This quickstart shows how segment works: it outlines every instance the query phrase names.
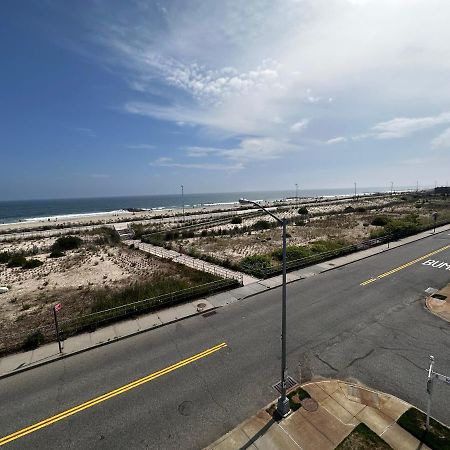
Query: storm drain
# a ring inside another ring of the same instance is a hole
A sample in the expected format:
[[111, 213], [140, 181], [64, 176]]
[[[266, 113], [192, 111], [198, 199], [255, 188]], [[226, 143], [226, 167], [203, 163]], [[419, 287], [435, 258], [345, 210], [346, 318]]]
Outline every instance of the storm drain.
[[437, 289], [430, 287], [428, 288], [424, 291], [428, 294], [432, 295], [436, 293], [437, 291], [438, 293], [438, 289]]
[[206, 317], [205, 318], [213, 315], [217, 313], [217, 311], [216, 310], [212, 310], [212, 311], [207, 312], [203, 314], [202, 313], [202, 317]]
[[[290, 376], [287, 376], [286, 379], [286, 389], [288, 390], [295, 386], [297, 383], [298, 385], [297, 381]], [[281, 395], [281, 381], [272, 386], [275, 390], [277, 390]]]

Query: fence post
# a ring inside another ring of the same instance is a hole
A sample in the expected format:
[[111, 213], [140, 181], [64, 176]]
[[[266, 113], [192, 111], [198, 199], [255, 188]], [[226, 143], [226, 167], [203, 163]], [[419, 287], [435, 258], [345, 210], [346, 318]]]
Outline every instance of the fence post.
[[61, 344], [60, 335], [57, 316], [57, 311], [60, 309], [61, 305], [59, 303], [53, 307], [54, 318], [55, 324], [57, 341], [58, 341], [59, 352], [62, 353], [62, 349]]

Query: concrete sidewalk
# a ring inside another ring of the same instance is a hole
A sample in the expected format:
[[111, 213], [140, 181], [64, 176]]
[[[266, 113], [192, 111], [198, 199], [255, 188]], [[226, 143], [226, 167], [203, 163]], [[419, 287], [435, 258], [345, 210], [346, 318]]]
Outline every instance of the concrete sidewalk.
[[[201, 314], [253, 296], [264, 291], [282, 286], [282, 275], [254, 282], [229, 291], [216, 294], [210, 297], [160, 310], [134, 318], [124, 320], [98, 329], [91, 333], [87, 332], [71, 337], [64, 341], [63, 354], [59, 353], [57, 343], [50, 343], [42, 346], [35, 350], [8, 355], [0, 359], [0, 378], [14, 374], [62, 358], [66, 357], [140, 333], [186, 318]], [[288, 283], [311, 277], [326, 271], [331, 270], [386, 251], [388, 246], [384, 245], [362, 251], [288, 273], [287, 278]], [[391, 249], [428, 237], [434, 233], [428, 231], [390, 244]], [[436, 229], [436, 233], [450, 231], [450, 225]]]
[[333, 450], [362, 422], [395, 450], [405, 450], [430, 449], [396, 423], [399, 417], [411, 407], [411, 405], [391, 395], [369, 389], [363, 386], [334, 380], [307, 383], [301, 387], [312, 397], [308, 405], [305, 404], [280, 422], [276, 422], [265, 410], [261, 410], [258, 414], [247, 420], [208, 447], [211, 450], [256, 449], [304, 450]]

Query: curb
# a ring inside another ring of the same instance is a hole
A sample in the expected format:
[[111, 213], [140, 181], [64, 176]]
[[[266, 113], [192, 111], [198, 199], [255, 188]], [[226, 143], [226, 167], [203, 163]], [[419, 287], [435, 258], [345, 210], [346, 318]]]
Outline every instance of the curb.
[[98, 343], [69, 353], [62, 353], [50, 359], [32, 364], [26, 367], [11, 371], [0, 375], [0, 380], [40, 367], [61, 360], [86, 352], [98, 348], [138, 335], [150, 331], [175, 323], [185, 319], [201, 315], [207, 312], [214, 311], [220, 307], [214, 307], [207, 310], [198, 312], [172, 320], [163, 324], [157, 325], [151, 328], [142, 329], [123, 336], [119, 336], [107, 341]]
[[433, 311], [433, 310], [429, 305], [429, 300], [433, 297], [429, 296], [425, 299], [425, 306], [428, 311], [429, 312], [435, 316], [449, 323], [450, 323], [450, 320], [442, 316], [437, 312]]

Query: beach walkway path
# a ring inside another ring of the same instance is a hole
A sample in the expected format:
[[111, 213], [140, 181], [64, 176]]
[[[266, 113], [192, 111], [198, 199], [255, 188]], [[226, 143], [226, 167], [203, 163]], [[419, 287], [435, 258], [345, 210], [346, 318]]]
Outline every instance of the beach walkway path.
[[257, 282], [257, 279], [244, 273], [227, 269], [221, 266], [217, 265], [177, 252], [177, 251], [165, 249], [161, 247], [139, 241], [140, 240], [124, 240], [123, 242], [128, 245], [134, 245], [135, 248], [158, 257], [171, 260], [189, 267], [226, 278], [232, 278], [237, 280], [244, 286]]

